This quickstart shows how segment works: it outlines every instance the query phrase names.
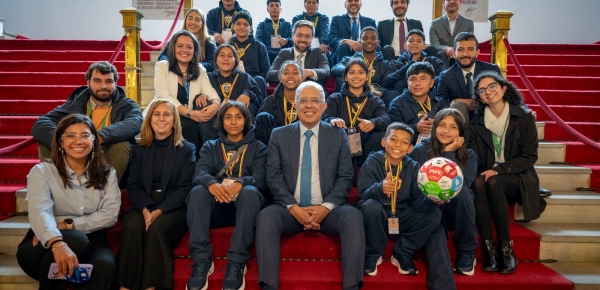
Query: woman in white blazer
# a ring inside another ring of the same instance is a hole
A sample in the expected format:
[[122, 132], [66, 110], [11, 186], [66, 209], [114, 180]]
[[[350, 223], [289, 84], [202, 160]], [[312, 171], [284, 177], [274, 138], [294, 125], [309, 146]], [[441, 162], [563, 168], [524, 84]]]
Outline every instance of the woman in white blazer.
[[217, 132], [212, 124], [211, 119], [215, 118], [220, 108], [220, 99], [217, 93], [211, 85], [204, 68], [198, 61], [198, 56], [200, 52], [200, 45], [194, 36], [189, 31], [184, 30], [174, 33], [168, 45], [167, 60], [156, 62], [154, 84], [156, 93], [154, 99], [168, 99], [175, 104], [180, 115], [184, 138], [195, 145], [198, 153], [203, 142], [217, 138]]

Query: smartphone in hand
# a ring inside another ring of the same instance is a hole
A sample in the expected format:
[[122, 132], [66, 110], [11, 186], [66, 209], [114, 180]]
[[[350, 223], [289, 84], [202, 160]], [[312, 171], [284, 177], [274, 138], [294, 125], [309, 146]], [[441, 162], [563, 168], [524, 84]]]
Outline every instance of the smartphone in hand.
[[66, 280], [70, 282], [77, 283], [82, 283], [90, 280], [93, 268], [93, 264], [79, 264], [79, 267], [74, 268], [74, 273], [71, 277], [63, 274], [59, 275], [60, 270], [59, 269], [57, 263], [52, 263], [49, 270], [48, 274], [48, 278], [51, 279]]

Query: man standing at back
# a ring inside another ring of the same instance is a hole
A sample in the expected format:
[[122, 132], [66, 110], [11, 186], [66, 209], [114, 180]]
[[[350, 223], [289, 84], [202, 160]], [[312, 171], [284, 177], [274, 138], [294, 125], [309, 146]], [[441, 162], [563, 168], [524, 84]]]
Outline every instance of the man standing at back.
[[[258, 267], [258, 281], [263, 289], [279, 289], [280, 237], [282, 233], [286, 235], [293, 235], [303, 231], [316, 230], [326, 234], [340, 235], [341, 245], [342, 289], [359, 289], [363, 282], [365, 239], [362, 214], [359, 210], [347, 204], [348, 193], [352, 187], [353, 170], [349, 145], [345, 131], [320, 120], [326, 107], [324, 91], [320, 85], [314, 82], [304, 82], [297, 89], [295, 99], [299, 121], [290, 125], [274, 129], [268, 146], [267, 163], [267, 184], [273, 196], [273, 204], [260, 212], [257, 221], [256, 248]], [[321, 245], [314, 244], [315, 249]]]
[[219, 45], [228, 42], [233, 34], [232, 25], [233, 27], [233, 17], [238, 13], [246, 10], [240, 7], [238, 1], [234, 0], [221, 0], [218, 7], [212, 9], [207, 13], [206, 25], [208, 29], [208, 33], [214, 37], [218, 46]]
[[89, 117], [97, 128], [106, 161], [116, 170], [117, 178], [121, 179], [128, 164], [132, 145], [135, 141], [135, 137], [140, 131], [142, 123], [142, 113], [137, 104], [126, 96], [124, 90], [117, 85], [118, 75], [116, 68], [108, 62], [96, 62], [91, 65], [85, 75], [87, 86], [82, 86], [74, 90], [64, 104], [42, 116], [35, 122], [32, 128], [32, 134], [35, 140], [39, 142], [39, 157], [43, 161], [50, 157], [50, 151], [52, 144], [52, 138], [58, 122], [67, 115], [76, 113], [85, 114]]
[[311, 47], [311, 42], [313, 38], [315, 29], [311, 22], [304, 20], [299, 20], [294, 24], [292, 33], [293, 47], [281, 49], [278, 55], [273, 62], [266, 76], [268, 82], [279, 82], [279, 71], [283, 63], [288, 60], [294, 60], [299, 63], [303, 71], [303, 81], [307, 78], [321, 83], [327, 80], [330, 74], [330, 67], [326, 56], [320, 48], [316, 47]]
[[[472, 20], [463, 16], [458, 13], [459, 8], [463, 1], [464, 0], [444, 0], [443, 7], [446, 13], [438, 19], [433, 20], [430, 26], [429, 35], [431, 43], [430, 49], [425, 51], [427, 54], [433, 56], [437, 56], [444, 62], [446, 67], [450, 67], [450, 60], [455, 60], [455, 56], [453, 44], [455, 36], [462, 32], [474, 33], [474, 24]], [[434, 52], [433, 47], [438, 50]]]
[[361, 50], [360, 38], [359, 40], [361, 29], [368, 26], [376, 27], [376, 23], [374, 19], [359, 14], [362, 5], [361, 0], [345, 0], [344, 5], [348, 13], [340, 15], [333, 16], [331, 21], [329, 37], [329, 46], [334, 50], [330, 59], [332, 67], [346, 56], [352, 56], [356, 52], [362, 51]]
[[423, 31], [422, 23], [418, 20], [406, 18], [406, 13], [411, 0], [390, 0], [390, 4], [393, 10], [394, 18], [383, 20], [379, 22], [377, 28], [381, 43], [380, 44], [382, 48], [384, 59], [389, 60], [395, 60], [400, 54], [406, 50], [405, 45], [407, 36], [409, 31], [416, 29]]

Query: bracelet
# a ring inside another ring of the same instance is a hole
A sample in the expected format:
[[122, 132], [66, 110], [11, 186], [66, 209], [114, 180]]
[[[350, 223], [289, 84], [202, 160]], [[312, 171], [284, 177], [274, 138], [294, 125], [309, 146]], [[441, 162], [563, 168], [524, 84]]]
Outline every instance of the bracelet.
[[49, 248], [52, 248], [55, 243], [63, 241], [62, 239], [58, 239], [54, 241], [49, 245]]
[[62, 241], [59, 242], [54, 246], [50, 249], [53, 251], [58, 248], [63, 247], [61, 246], [66, 246], [67, 244], [66, 242]]

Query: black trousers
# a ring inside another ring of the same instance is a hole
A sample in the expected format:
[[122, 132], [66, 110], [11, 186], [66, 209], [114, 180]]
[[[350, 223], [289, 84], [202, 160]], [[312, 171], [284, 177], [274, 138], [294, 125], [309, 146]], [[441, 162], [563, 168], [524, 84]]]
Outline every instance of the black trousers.
[[136, 210], [130, 210], [124, 217], [124, 227], [117, 255], [119, 279], [120, 285], [132, 290], [143, 289], [154, 287], [168, 289], [174, 289], [173, 272], [174, 265], [173, 258], [173, 252], [188, 229], [185, 217], [186, 211], [176, 211], [162, 214], [151, 223], [147, 230], [144, 219], [142, 214]]
[[189, 246], [192, 259], [196, 261], [212, 257], [212, 247], [210, 243], [210, 228], [215, 228], [231, 226], [235, 226], [233, 233], [230, 240], [230, 247], [227, 252], [227, 256], [228, 260], [240, 263], [244, 263], [250, 259], [250, 247], [254, 241], [254, 237], [257, 215], [264, 204], [265, 200], [261, 193], [256, 187], [249, 185], [243, 187], [240, 192], [235, 202], [225, 203], [217, 203], [206, 187], [202, 185], [198, 185], [193, 188], [188, 196], [187, 203], [187, 220], [190, 230], [190, 242]]
[[[402, 256], [412, 259], [415, 252], [421, 248], [425, 248], [429, 269], [426, 282], [429, 289], [455, 289], [452, 268], [446, 241], [445, 230], [441, 222], [441, 210], [434, 210], [428, 213], [420, 212], [411, 207], [397, 214], [400, 234], [394, 246], [393, 255], [397, 257]], [[363, 212], [366, 240], [366, 256], [380, 257], [383, 253], [388, 241], [388, 218], [392, 216], [390, 210], [385, 208], [380, 201], [369, 199], [358, 204], [358, 209]]]
[[[344, 289], [358, 289], [363, 283], [365, 243], [365, 233], [362, 227], [363, 219], [361, 212], [349, 205], [343, 204], [333, 209], [323, 220], [320, 225], [322, 233], [339, 235], [341, 243], [342, 285]], [[292, 215], [287, 208], [280, 205], [271, 205], [261, 211], [258, 217], [256, 240], [256, 248], [258, 267], [258, 280], [262, 287], [266, 285], [279, 288], [280, 235], [293, 235], [303, 231], [303, 226]]]
[[[116, 264], [114, 255], [107, 245], [107, 235], [105, 230], [99, 230], [87, 235], [80, 231], [76, 230], [61, 230], [62, 238], [68, 245], [71, 250], [75, 253], [80, 264], [91, 264], [94, 266], [90, 281], [80, 284], [77, 289], [93, 290], [108, 289], [116, 289]], [[51, 264], [55, 262], [54, 256], [51, 250], [44, 248], [40, 241], [35, 247], [32, 242], [34, 237], [34, 232], [30, 229], [18, 247], [17, 256], [17, 260], [20, 266], [27, 275], [39, 281], [40, 285], [39, 289], [46, 289], [50, 290], [61, 289], [67, 289], [68, 284], [66, 280], [54, 280], [48, 279], [48, 273]]]

